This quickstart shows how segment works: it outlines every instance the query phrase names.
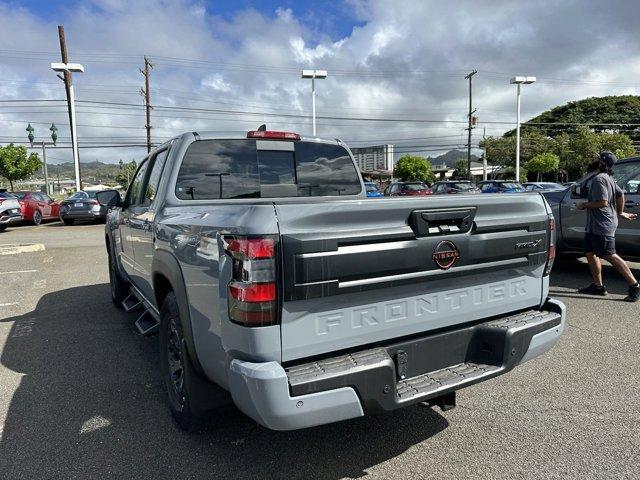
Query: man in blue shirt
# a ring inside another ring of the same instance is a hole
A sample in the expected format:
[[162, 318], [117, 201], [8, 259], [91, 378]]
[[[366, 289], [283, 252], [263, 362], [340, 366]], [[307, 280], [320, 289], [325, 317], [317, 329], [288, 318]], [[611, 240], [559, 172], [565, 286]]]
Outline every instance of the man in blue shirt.
[[618, 224], [618, 217], [629, 219], [635, 219], [636, 215], [623, 212], [624, 200], [624, 194], [615, 182], [612, 176], [612, 169], [617, 159], [613, 153], [606, 151], [598, 155], [592, 164], [590, 169], [596, 174], [588, 181], [588, 201], [577, 204], [577, 208], [587, 210], [587, 221], [585, 231], [585, 252], [593, 279], [593, 283], [588, 287], [578, 290], [579, 293], [604, 296], [608, 293], [602, 282], [602, 270], [600, 258], [607, 260], [622, 275], [629, 285], [628, 293], [624, 300], [630, 302], [637, 302], [640, 298], [640, 286], [627, 264], [616, 252], [615, 245], [615, 234]]

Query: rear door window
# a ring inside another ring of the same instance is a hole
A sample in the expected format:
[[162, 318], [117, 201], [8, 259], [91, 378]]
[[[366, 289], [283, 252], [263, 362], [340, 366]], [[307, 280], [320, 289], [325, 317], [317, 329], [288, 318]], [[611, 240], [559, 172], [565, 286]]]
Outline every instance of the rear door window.
[[256, 141], [252, 139], [234, 140], [203, 140], [192, 143], [188, 148], [178, 173], [175, 192], [178, 198], [187, 200], [249, 198], [271, 198], [285, 196], [334, 196], [360, 194], [361, 188], [359, 176], [345, 147], [312, 142], [294, 142], [294, 151], [256, 149]]

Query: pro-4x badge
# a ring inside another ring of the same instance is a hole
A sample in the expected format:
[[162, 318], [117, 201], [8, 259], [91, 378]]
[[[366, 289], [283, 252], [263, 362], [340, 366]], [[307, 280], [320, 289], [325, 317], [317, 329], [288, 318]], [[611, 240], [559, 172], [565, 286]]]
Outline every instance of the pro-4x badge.
[[436, 247], [432, 256], [434, 263], [441, 269], [446, 270], [452, 267], [460, 256], [459, 250], [453, 242], [446, 240], [439, 243]]
[[523, 249], [536, 248], [542, 241], [542, 239], [538, 239], [534, 241], [533, 241], [518, 243], [516, 243], [515, 248], [518, 249]]

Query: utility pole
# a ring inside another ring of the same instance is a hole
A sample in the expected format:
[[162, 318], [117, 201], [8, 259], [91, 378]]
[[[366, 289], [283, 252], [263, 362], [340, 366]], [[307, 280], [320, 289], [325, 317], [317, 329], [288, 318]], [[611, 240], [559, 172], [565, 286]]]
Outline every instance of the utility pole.
[[[67, 69], [62, 72], [62, 75], [58, 74], [58, 77], [64, 82], [67, 101], [69, 119], [70, 123], [71, 137], [73, 154], [76, 172], [76, 190], [82, 190], [82, 180], [81, 170], [75, 125], [75, 119], [74, 96], [71, 71]], [[68, 57], [64, 30], [64, 26], [58, 25], [58, 31], [62, 64], [68, 64]]]
[[153, 68], [153, 65], [145, 55], [144, 60], [144, 69], [139, 69], [143, 76], [145, 80], [145, 84], [144, 88], [141, 88], [140, 93], [143, 96], [145, 105], [146, 113], [146, 125], [145, 125], [147, 136], [147, 150], [149, 154], [151, 147], [151, 121], [150, 114], [152, 108], [150, 104], [150, 84], [149, 80], [150, 74], [150, 69]]
[[[483, 180], [487, 181], [487, 163], [488, 165], [487, 157], [487, 153], [486, 144], [484, 149], [483, 156]], [[484, 127], [483, 130], [483, 141], [486, 141], [486, 127]]]
[[465, 79], [469, 79], [469, 98], [468, 121], [468, 141], [467, 146], [468, 174], [467, 176], [470, 181], [471, 179], [471, 148], [472, 124], [472, 117], [475, 110], [472, 109], [472, 77], [477, 74], [477, 70], [473, 69], [469, 74], [465, 75]]

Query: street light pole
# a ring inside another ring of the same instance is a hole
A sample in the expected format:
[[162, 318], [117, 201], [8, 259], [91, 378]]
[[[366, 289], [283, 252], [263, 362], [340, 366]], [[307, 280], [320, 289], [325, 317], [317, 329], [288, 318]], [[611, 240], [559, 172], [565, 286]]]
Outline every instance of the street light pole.
[[517, 84], [517, 115], [516, 138], [516, 152], [515, 179], [516, 183], [520, 181], [520, 138], [521, 116], [521, 84], [531, 84], [536, 81], [536, 77], [526, 76], [516, 76], [511, 79], [510, 84]]
[[315, 88], [315, 79], [318, 78], [323, 79], [327, 77], [327, 70], [302, 70], [301, 78], [311, 78], [312, 92], [312, 120], [313, 136], [316, 136], [316, 118], [315, 95], [316, 97]]
[[[53, 141], [49, 142], [43, 140], [35, 143], [40, 145], [42, 149], [43, 169], [44, 178], [45, 186], [45, 194], [50, 195], [49, 183], [48, 178], [48, 170], [46, 158], [46, 146], [55, 146], [57, 139], [57, 128], [53, 122], [50, 128], [52, 133], [51, 137]], [[26, 129], [28, 133], [28, 138], [30, 142], [32, 147], [34, 146], [34, 138], [35, 138], [33, 133], [35, 130], [29, 123]]]
[[65, 79], [68, 73], [68, 81], [64, 81], [69, 87], [70, 123], [73, 155], [74, 159], [76, 191], [78, 191], [82, 189], [78, 148], [76, 129], [76, 117], [75, 106], [74, 87], [71, 73], [76, 72], [84, 72], [84, 68], [81, 64], [73, 63], [51, 63], [51, 67], [54, 71], [65, 73]]

